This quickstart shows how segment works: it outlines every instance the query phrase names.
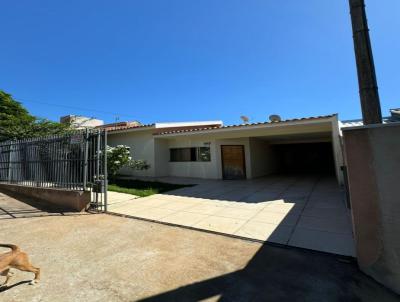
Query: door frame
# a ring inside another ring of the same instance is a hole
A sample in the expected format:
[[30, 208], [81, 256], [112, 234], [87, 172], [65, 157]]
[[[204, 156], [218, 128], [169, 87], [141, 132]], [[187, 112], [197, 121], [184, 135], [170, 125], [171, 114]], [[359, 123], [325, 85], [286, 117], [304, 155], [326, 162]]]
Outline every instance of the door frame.
[[243, 175], [243, 179], [247, 179], [246, 166], [245, 147], [245, 145], [241, 145], [237, 144], [239, 145], [220, 145], [221, 158], [222, 170], [222, 179], [226, 180], [224, 165], [224, 158], [223, 151], [223, 147], [241, 147], [242, 151], [243, 170], [244, 174]]

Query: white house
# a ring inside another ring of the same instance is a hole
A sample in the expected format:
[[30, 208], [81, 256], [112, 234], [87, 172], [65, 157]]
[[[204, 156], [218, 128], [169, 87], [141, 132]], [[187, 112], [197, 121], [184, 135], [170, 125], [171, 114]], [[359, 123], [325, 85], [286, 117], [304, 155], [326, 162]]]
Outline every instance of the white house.
[[117, 145], [122, 144], [130, 146], [132, 155], [134, 159], [146, 160], [150, 167], [147, 171], [135, 171], [125, 168], [120, 173], [135, 176], [161, 177], [169, 176], [217, 179], [251, 179], [277, 173], [330, 173], [337, 176], [339, 183], [343, 182], [340, 168], [343, 164], [343, 159], [338, 118], [335, 114], [330, 115], [270, 122], [224, 126], [221, 121], [214, 121], [179, 123], [160, 123], [109, 128], [108, 135], [108, 141], [110, 145]]

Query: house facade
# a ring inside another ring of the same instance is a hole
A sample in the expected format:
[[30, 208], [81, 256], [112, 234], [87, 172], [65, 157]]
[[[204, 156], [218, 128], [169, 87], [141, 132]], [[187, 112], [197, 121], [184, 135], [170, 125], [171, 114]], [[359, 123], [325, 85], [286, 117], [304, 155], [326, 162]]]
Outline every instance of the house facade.
[[342, 174], [340, 168], [343, 164], [343, 158], [340, 137], [339, 121], [337, 115], [322, 116], [271, 122], [223, 126], [221, 121], [215, 121], [180, 123], [158, 123], [147, 125], [120, 127], [113, 127], [108, 129], [108, 143], [113, 146], [122, 144], [130, 146], [133, 158], [147, 161], [151, 168], [143, 171], [135, 171], [128, 168], [121, 169], [120, 174], [141, 177], [162, 177], [166, 176], [217, 179], [252, 179], [278, 173], [328, 173], [336, 176], [338, 183], [342, 183]]

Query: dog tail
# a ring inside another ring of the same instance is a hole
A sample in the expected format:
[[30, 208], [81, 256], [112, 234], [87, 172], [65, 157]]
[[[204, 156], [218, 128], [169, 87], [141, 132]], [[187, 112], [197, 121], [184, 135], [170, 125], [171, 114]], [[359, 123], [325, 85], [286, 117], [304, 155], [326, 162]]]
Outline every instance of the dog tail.
[[18, 246], [11, 244], [0, 244], [0, 247], [10, 248], [13, 251], [11, 252], [16, 252], [20, 251], [20, 248]]

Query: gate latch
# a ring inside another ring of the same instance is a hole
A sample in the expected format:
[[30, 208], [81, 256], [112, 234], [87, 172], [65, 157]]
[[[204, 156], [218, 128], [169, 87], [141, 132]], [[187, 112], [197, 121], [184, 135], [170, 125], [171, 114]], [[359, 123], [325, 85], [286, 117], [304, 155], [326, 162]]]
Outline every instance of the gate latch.
[[92, 191], [98, 193], [104, 193], [105, 191], [105, 180], [95, 180], [93, 184]]

